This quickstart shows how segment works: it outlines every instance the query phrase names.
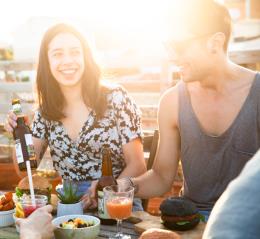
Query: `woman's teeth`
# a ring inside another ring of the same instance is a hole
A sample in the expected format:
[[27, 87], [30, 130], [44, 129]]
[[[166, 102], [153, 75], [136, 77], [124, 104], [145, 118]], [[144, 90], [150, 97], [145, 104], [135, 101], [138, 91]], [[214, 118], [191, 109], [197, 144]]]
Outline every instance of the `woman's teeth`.
[[76, 72], [76, 70], [62, 70], [61, 72], [64, 74], [72, 74]]

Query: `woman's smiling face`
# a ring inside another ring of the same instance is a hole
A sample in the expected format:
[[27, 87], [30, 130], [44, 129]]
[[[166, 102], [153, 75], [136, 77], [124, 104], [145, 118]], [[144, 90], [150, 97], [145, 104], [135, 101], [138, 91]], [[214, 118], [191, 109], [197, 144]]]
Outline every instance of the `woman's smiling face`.
[[68, 33], [58, 33], [50, 42], [48, 48], [48, 57], [50, 70], [53, 76], [56, 80], [61, 86], [73, 86], [79, 84], [83, 74], [85, 65], [84, 62], [84, 54], [82, 46], [78, 38], [73, 35], [74, 34]]

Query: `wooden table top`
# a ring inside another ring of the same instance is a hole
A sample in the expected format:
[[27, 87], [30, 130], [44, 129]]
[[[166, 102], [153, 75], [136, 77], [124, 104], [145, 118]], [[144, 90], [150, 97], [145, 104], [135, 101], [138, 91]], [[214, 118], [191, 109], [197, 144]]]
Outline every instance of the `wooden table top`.
[[[12, 226], [8, 227], [0, 228], [0, 239], [19, 239], [19, 235], [16, 230], [14, 226]], [[108, 238], [115, 234], [116, 232], [116, 227], [115, 225], [111, 226], [101, 225], [101, 229], [98, 237], [96, 238], [99, 239], [103, 239]], [[122, 229], [123, 233], [131, 235], [131, 238], [134, 239], [138, 239], [138, 238], [140, 234], [134, 230], [134, 224], [129, 222], [123, 222], [122, 227]]]
[[[146, 230], [152, 228], [157, 228], [166, 229], [160, 222], [160, 217], [151, 215], [146, 212], [139, 211], [141, 212], [133, 212], [132, 216], [128, 221], [123, 221], [122, 228], [123, 233], [131, 235], [131, 239], [138, 239], [141, 233]], [[183, 232], [175, 232], [179, 234], [181, 239], [198, 239], [202, 238], [202, 235], [206, 224], [201, 222], [195, 229]], [[19, 235], [16, 231], [15, 226], [9, 226], [11, 227], [0, 228], [0, 239], [19, 239]], [[96, 238], [101, 239], [108, 238], [115, 234], [117, 229], [116, 230], [116, 225], [109, 226], [107, 225], [101, 225], [100, 235]]]

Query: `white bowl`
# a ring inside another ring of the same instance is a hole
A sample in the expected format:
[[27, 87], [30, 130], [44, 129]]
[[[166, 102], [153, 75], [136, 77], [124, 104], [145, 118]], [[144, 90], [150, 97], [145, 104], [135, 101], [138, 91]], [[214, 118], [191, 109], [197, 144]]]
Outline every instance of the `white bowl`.
[[69, 204], [64, 204], [60, 202], [58, 202], [57, 209], [57, 217], [68, 215], [75, 214], [79, 215], [83, 215], [83, 205], [81, 201], [77, 202], [79, 203]]
[[13, 216], [14, 210], [13, 208], [12, 210], [4, 211], [0, 211], [0, 227], [6, 227], [14, 224], [14, 220], [12, 214]]
[[[88, 215], [79, 215], [73, 214], [75, 215], [69, 215], [58, 217], [52, 220], [52, 222], [55, 227], [54, 233], [56, 239], [93, 239], [97, 237], [100, 231], [100, 220], [96, 217]], [[83, 228], [71, 229], [65, 229], [60, 227], [59, 225], [64, 222], [66, 222], [70, 219], [74, 219], [72, 218], [80, 218], [84, 220], [85, 221], [92, 221], [94, 222], [94, 226], [87, 227]]]
[[16, 229], [17, 232], [20, 233], [20, 228], [16, 223], [17, 219], [18, 219], [15, 215], [15, 213], [13, 213], [13, 217]]

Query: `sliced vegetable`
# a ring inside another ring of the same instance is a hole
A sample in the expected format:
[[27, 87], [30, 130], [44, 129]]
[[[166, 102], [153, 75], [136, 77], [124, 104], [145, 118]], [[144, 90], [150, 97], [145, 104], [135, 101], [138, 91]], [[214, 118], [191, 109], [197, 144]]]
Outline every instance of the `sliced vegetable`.
[[73, 218], [75, 219], [70, 219], [66, 222], [60, 224], [60, 227], [66, 229], [73, 229], [89, 227], [94, 225], [94, 222], [92, 221], [86, 221], [80, 218]]
[[184, 225], [189, 223], [191, 222], [185, 221], [182, 221], [180, 222], [175, 223], [178, 225]]

